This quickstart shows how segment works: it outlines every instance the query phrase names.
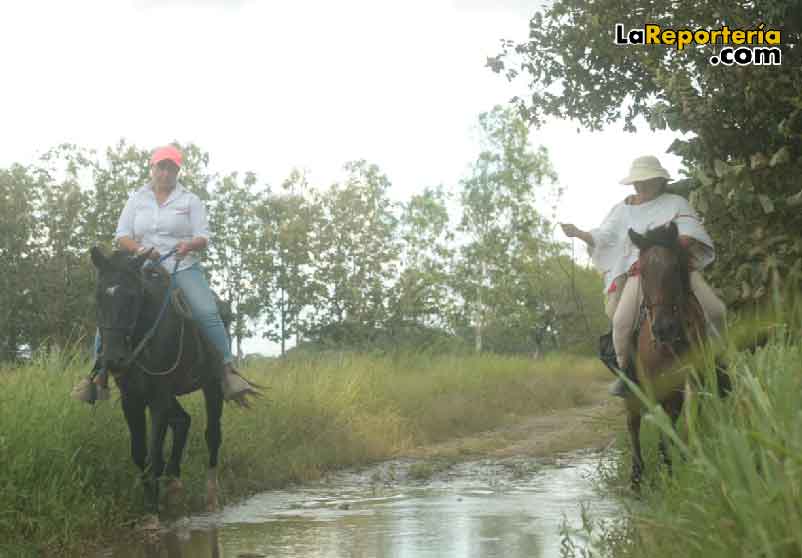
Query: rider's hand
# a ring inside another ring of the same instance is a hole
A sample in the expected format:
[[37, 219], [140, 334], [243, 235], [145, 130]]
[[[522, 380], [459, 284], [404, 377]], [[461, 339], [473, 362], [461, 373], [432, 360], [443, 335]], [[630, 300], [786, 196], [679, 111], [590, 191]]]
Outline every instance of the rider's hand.
[[160, 254], [157, 249], [153, 248], [148, 249], [143, 246], [141, 246], [136, 253], [138, 255], [148, 252], [147, 260], [156, 261], [160, 258]]
[[180, 241], [176, 246], [176, 259], [180, 260], [184, 258], [188, 253], [192, 251], [191, 243], [184, 241]]
[[582, 231], [573, 224], [560, 224], [563, 232], [568, 238], [578, 237]]

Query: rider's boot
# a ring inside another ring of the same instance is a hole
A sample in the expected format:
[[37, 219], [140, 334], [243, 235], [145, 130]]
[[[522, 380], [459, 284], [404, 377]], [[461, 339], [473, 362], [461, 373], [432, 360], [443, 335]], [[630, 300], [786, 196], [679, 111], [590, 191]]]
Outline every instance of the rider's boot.
[[108, 387], [108, 372], [100, 365], [100, 359], [96, 359], [92, 369], [88, 377], [84, 378], [72, 388], [71, 398], [88, 403], [93, 404], [97, 401], [110, 399], [110, 391]]
[[611, 332], [600, 337], [600, 358], [610, 371], [614, 373], [617, 377], [615, 381], [610, 384], [608, 391], [610, 395], [618, 397], [626, 397], [631, 393], [626, 383], [619, 375], [621, 374], [634, 381], [635, 376], [631, 364], [625, 367], [625, 371], [621, 369], [618, 363], [618, 359], [612, 341], [612, 332]]
[[257, 389], [236, 371], [231, 363], [225, 363], [223, 369], [222, 386], [224, 399], [232, 401], [243, 407], [249, 407], [247, 396], [259, 397], [260, 393]]

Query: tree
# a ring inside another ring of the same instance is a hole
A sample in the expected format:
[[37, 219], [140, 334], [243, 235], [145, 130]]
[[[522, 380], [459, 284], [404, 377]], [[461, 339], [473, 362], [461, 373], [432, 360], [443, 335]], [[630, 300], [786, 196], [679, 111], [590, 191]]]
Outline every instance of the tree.
[[36, 217], [36, 209], [40, 202], [46, 183], [45, 177], [33, 169], [19, 165], [14, 165], [8, 169], [0, 170], [0, 258], [4, 263], [4, 269], [0, 276], [0, 361], [18, 359], [20, 349], [25, 345], [31, 346], [35, 337], [36, 326], [32, 317], [42, 314], [36, 306], [35, 296], [38, 264], [41, 260], [40, 246], [36, 239], [40, 238], [42, 221]]
[[488, 322], [507, 330], [525, 327], [539, 319], [543, 309], [543, 301], [533, 301], [526, 270], [541, 263], [550, 250], [548, 239], [549, 223], [539, 213], [536, 206], [537, 199], [556, 178], [544, 147], [531, 152], [528, 139], [528, 125], [508, 109], [496, 106], [491, 112], [480, 115], [480, 126], [485, 146], [474, 165], [472, 175], [461, 182], [462, 218], [458, 229], [466, 236], [467, 243], [461, 249], [461, 258], [457, 264], [458, 290], [466, 304], [467, 317], [475, 326], [475, 347], [477, 352], [482, 351], [482, 330]]
[[[763, 299], [772, 281], [782, 276], [796, 287], [802, 282], [802, 241], [789, 230], [802, 230], [802, 191], [796, 178], [802, 171], [802, 50], [799, 44], [802, 15], [797, 0], [772, 0], [692, 3], [663, 0], [646, 3], [633, 0], [557, 0], [531, 18], [529, 41], [518, 45], [505, 40], [501, 54], [488, 60], [488, 66], [512, 79], [521, 74], [530, 78], [531, 98], [514, 100], [525, 117], [536, 125], [551, 117], [576, 119], [583, 126], [596, 130], [623, 117], [626, 130], [634, 130], [637, 117], [644, 117], [652, 128], [666, 128], [687, 134], [687, 139], [676, 139], [669, 150], [683, 158], [688, 176], [682, 187], [689, 192], [691, 201], [703, 215], [719, 250], [713, 273], [730, 303]], [[641, 28], [647, 22], [676, 27], [716, 29], [723, 27], [753, 29], [761, 21], [766, 29], [782, 27], [781, 66], [730, 66], [710, 64], [710, 59], [721, 47], [617, 46], [612, 43], [615, 23], [623, 23], [626, 29]]]
[[454, 237], [446, 204], [446, 195], [442, 187], [426, 189], [403, 204], [400, 221], [401, 259], [400, 264], [401, 270], [395, 288], [391, 291], [392, 321], [398, 324], [410, 323], [443, 329], [448, 328], [451, 317], [454, 313], [457, 302], [449, 285], [449, 273], [454, 255], [453, 245]]
[[322, 291], [321, 287], [313, 280], [312, 267], [317, 258], [313, 248], [320, 245], [315, 239], [320, 226], [320, 206], [313, 202], [309, 185], [304, 174], [294, 169], [282, 185], [282, 193], [266, 195], [257, 211], [260, 230], [254, 274], [257, 292], [263, 308], [268, 314], [264, 336], [273, 341], [280, 343], [282, 356], [286, 351], [286, 342], [294, 336], [296, 340], [308, 332], [309, 327], [304, 316], [304, 310], [314, 303]]
[[213, 190], [208, 205], [211, 237], [207, 269], [212, 277], [212, 284], [219, 288], [221, 296], [230, 307], [233, 320], [231, 336], [236, 345], [236, 354], [239, 359], [243, 359], [242, 341], [251, 335], [247, 321], [256, 317], [259, 312], [258, 298], [253, 295], [254, 278], [252, 261], [256, 256], [258, 225], [254, 209], [258, 204], [258, 196], [251, 191], [256, 183], [255, 175], [247, 173], [242, 180], [236, 172], [222, 178]]
[[95, 244], [111, 245], [120, 214], [129, 196], [136, 190], [149, 181], [149, 152], [128, 144], [122, 139], [115, 146], [107, 149], [103, 159], [96, 159], [91, 162], [93, 177], [93, 186], [89, 191], [89, 202], [85, 217], [88, 237]]
[[314, 268], [314, 281], [325, 288], [315, 320], [318, 327], [346, 322], [358, 323], [368, 329], [378, 328], [387, 321], [388, 313], [388, 291], [397, 274], [399, 247], [396, 238], [397, 218], [393, 212], [394, 206], [386, 195], [391, 183], [377, 166], [363, 161], [347, 163], [345, 169], [349, 174], [344, 184], [334, 184], [320, 196], [321, 225], [313, 252], [318, 256]]

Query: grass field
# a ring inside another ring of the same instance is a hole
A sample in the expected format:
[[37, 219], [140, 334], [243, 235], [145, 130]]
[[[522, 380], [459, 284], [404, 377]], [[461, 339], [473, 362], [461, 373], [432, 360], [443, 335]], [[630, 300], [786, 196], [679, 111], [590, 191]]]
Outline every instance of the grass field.
[[[703, 392], [695, 394], [680, 430], [684, 437], [682, 450], [675, 447], [673, 476], [657, 466], [657, 433], [666, 426], [658, 415], [652, 415], [647, 423], [643, 444], [647, 470], [640, 497], [627, 494], [622, 500], [630, 512], [615, 520], [596, 525], [590, 517], [585, 529], [602, 540], [597, 552], [603, 556], [664, 558], [689, 557], [721, 558], [735, 556], [786, 557], [802, 555], [802, 347], [798, 339], [799, 331], [781, 325], [771, 343], [755, 352], [730, 352], [730, 369], [734, 383], [734, 391], [725, 400]], [[605, 486], [625, 490], [629, 475], [629, 454], [625, 450], [606, 472]], [[628, 438], [621, 436], [620, 447], [628, 449]]]
[[[267, 388], [267, 397], [249, 412], [227, 405], [224, 415], [220, 476], [224, 503], [258, 491], [316, 478], [328, 470], [385, 459], [417, 445], [444, 440], [514, 422], [517, 418], [590, 403], [610, 375], [595, 360], [576, 357], [554, 357], [541, 360], [492, 356], [464, 357], [437, 357], [418, 355], [390, 358], [333, 353], [313, 360], [270, 362], [244, 371]], [[87, 361], [73, 354], [52, 352], [23, 367], [0, 369], [0, 556], [77, 555], [134, 522], [143, 513], [138, 473], [128, 456], [128, 434], [118, 401], [101, 403], [96, 408], [68, 399], [70, 388], [88, 369]], [[194, 419], [183, 467], [189, 511], [203, 508], [206, 450], [203, 435], [205, 420], [201, 395], [194, 394], [181, 399]]]

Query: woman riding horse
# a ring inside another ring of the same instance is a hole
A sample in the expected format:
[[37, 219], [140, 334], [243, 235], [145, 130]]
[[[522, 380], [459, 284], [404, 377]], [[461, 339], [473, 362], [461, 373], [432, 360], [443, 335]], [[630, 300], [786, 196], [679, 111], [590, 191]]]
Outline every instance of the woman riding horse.
[[[122, 249], [136, 255], [149, 254], [148, 258], [157, 263], [163, 254], [175, 253], [160, 263], [169, 271], [176, 269], [174, 280], [177, 287], [181, 289], [191, 310], [194, 320], [222, 356], [223, 365], [221, 379], [224, 398], [245, 405], [247, 395], [258, 393], [234, 369], [229, 339], [218, 309], [215, 298], [209, 286], [196, 253], [207, 247], [209, 236], [207, 212], [198, 196], [186, 190], [177, 180], [183, 159], [182, 153], [173, 145], [156, 148], [151, 157], [151, 181], [136, 191], [128, 200], [119, 219], [115, 239]], [[107, 376], [98, 359], [93, 370], [94, 379], [85, 379], [73, 389], [73, 398], [91, 403], [96, 399], [108, 398]]]
[[[699, 217], [684, 197], [666, 192], [670, 176], [655, 156], [644, 156], [633, 160], [629, 174], [619, 183], [634, 186], [636, 193], [614, 206], [600, 226], [590, 231], [584, 231], [571, 224], [563, 224], [562, 228], [567, 237], [577, 237], [586, 243], [595, 267], [603, 273], [607, 299], [605, 310], [613, 325], [612, 341], [619, 370], [634, 380], [634, 368], [631, 361], [634, 329], [643, 298], [638, 266], [639, 250], [629, 233], [630, 229], [643, 235], [646, 231], [674, 222], [677, 226], [680, 244], [691, 254], [690, 286], [705, 315], [709, 333], [718, 337], [724, 332], [726, 309], [699, 272], [714, 260], [715, 254], [712, 240], [705, 230]], [[612, 395], [625, 397], [629, 394], [625, 383], [620, 378], [609, 388]]]

